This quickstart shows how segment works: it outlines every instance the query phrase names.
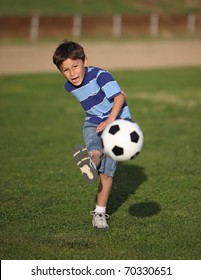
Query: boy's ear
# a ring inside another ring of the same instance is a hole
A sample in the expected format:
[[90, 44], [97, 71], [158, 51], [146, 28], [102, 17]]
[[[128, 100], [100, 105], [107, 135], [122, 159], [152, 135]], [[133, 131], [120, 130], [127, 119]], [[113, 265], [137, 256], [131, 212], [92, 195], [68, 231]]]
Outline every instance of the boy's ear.
[[89, 58], [85, 57], [84, 64], [85, 68], [88, 64], [88, 59]]

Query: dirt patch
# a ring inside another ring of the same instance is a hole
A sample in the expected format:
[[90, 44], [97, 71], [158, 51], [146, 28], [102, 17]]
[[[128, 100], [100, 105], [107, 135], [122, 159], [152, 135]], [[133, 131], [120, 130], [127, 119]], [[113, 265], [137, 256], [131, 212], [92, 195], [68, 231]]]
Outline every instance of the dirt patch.
[[[124, 42], [120, 43], [112, 42], [80, 42], [84, 47], [89, 60], [89, 64], [111, 70], [116, 69], [134, 69], [157, 68], [187, 66], [201, 66], [201, 40], [195, 41], [172, 41], [168, 42], [164, 41], [146, 42]], [[18, 74], [40, 72], [57, 72], [56, 68], [52, 63], [52, 56], [57, 44], [40, 45], [36, 44], [37, 45], [0, 46], [0, 75], [11, 74]]]

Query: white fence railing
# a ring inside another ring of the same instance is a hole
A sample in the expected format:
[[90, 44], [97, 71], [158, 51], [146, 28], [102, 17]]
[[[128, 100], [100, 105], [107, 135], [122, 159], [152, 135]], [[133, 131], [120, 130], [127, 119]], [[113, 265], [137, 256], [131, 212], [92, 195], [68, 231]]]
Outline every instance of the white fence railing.
[[0, 16], [0, 34], [1, 38], [5, 37], [18, 36], [28, 37], [32, 40], [36, 40], [43, 37], [60, 36], [67, 33], [68, 37], [79, 38], [83, 36], [87, 36], [96, 35], [96, 36], [103, 35], [117, 37], [128, 35], [145, 34], [154, 37], [161, 35], [165, 32], [177, 33], [180, 32], [188, 33], [201, 32], [201, 14], [175, 15], [164, 15], [152, 14], [147, 16], [125, 15], [116, 14], [109, 16], [103, 16], [99, 15], [95, 16], [80, 15], [64, 16], [53, 16], [35, 15], [22, 17], [18, 16], [14, 17], [4, 16]]

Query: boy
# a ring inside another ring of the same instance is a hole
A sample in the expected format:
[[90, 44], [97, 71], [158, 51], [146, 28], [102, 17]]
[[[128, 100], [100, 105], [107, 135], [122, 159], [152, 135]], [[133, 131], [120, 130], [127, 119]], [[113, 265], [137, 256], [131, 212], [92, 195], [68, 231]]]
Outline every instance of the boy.
[[90, 66], [89, 68], [87, 65], [87, 59], [83, 47], [78, 44], [78, 43], [70, 41], [65, 41], [56, 48], [53, 57], [53, 62], [64, 76], [67, 81], [65, 83], [65, 89], [79, 101], [86, 113], [85, 120], [83, 126], [83, 134], [86, 147], [79, 145], [75, 146], [74, 158], [77, 165], [80, 169], [84, 178], [90, 183], [94, 183], [100, 176], [100, 182], [98, 187], [97, 202], [95, 209], [91, 213], [93, 217], [92, 224], [95, 228], [102, 229], [108, 229], [107, 219], [110, 217], [106, 213], [106, 208], [113, 181], [113, 177], [115, 172], [117, 163], [107, 156], [104, 155], [102, 151], [102, 146], [100, 138], [101, 133], [109, 123], [118, 118], [131, 120], [131, 116], [125, 98], [125, 93], [121, 91], [120, 87], [109, 72], [99, 68]]

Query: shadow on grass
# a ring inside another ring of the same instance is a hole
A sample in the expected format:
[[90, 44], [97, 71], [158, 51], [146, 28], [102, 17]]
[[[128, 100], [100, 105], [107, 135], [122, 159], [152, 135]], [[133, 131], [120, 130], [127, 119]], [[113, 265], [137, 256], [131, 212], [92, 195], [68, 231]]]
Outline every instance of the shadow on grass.
[[134, 204], [133, 205], [129, 207], [129, 211], [130, 215], [137, 217], [142, 217], [140, 218], [146, 217], [150, 217], [157, 214], [159, 211], [160, 213], [161, 208], [159, 204], [155, 202], [151, 201], [147, 202], [143, 202]]
[[[136, 165], [126, 164], [122, 163], [118, 163], [117, 169], [115, 174], [113, 186], [109, 199], [108, 206], [108, 212], [110, 215], [116, 212], [121, 205], [127, 200], [130, 194], [134, 194], [139, 187], [143, 182], [147, 181], [147, 177], [144, 171], [144, 168]], [[132, 215], [134, 213], [132, 209], [128, 212]]]

